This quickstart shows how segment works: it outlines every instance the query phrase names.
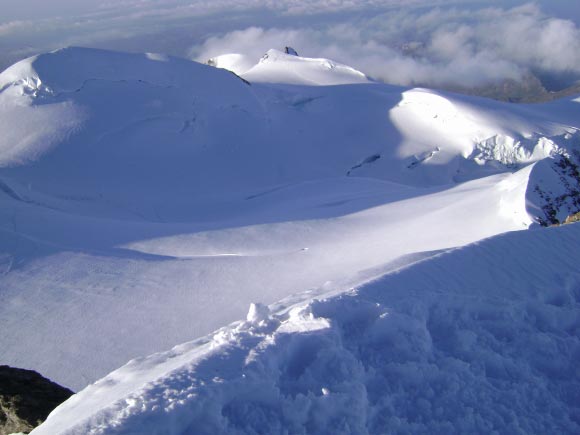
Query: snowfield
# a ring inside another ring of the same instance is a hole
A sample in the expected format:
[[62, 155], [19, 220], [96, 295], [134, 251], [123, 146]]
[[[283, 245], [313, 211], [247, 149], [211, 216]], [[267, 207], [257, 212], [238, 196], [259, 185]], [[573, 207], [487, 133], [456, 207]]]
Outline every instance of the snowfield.
[[1, 362], [34, 370], [80, 392], [56, 410], [34, 433], [407, 433], [578, 433], [580, 422], [578, 372], [573, 363], [580, 357], [578, 226], [544, 229], [539, 225], [559, 222], [580, 209], [580, 99], [571, 98], [540, 105], [515, 105], [424, 89], [401, 88], [378, 83], [350, 67], [325, 59], [308, 59], [271, 50], [255, 65], [235, 54], [212, 59], [211, 66], [156, 54], [131, 54], [72, 47], [23, 60], [0, 74], [0, 301]]

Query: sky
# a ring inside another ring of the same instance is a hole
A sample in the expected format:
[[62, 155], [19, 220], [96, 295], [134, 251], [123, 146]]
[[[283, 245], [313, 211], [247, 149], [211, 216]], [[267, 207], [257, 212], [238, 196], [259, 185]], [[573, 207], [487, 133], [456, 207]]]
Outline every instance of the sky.
[[326, 0], [318, 1], [296, 0], [214, 0], [210, 1], [164, 0], [0, 0], [0, 70], [25, 57], [71, 45], [141, 52], [160, 52], [201, 61], [224, 53], [243, 53], [257, 61], [266, 50], [291, 45], [303, 56], [324, 57], [348, 64], [371, 76], [393, 84], [408, 85], [415, 84], [477, 86], [506, 79], [520, 79], [531, 72], [542, 77], [554, 77], [570, 81], [580, 79], [580, 2], [576, 0], [462, 0]]

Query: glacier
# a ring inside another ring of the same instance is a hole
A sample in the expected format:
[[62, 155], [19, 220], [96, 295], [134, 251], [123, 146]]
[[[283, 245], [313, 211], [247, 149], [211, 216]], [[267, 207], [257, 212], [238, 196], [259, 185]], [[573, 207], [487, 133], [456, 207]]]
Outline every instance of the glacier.
[[[255, 66], [233, 54], [211, 60], [212, 66], [158, 54], [123, 53], [72, 47], [22, 60], [0, 74], [0, 257], [0, 346], [4, 363], [33, 369], [80, 392], [60, 407], [34, 433], [316, 433], [355, 433], [544, 432], [552, 427], [569, 434], [578, 430], [577, 372], [570, 365], [578, 353], [578, 308], [577, 227], [541, 228], [580, 210], [579, 98], [568, 98], [544, 104], [518, 105], [433, 90], [392, 86], [373, 81], [361, 72], [331, 60], [303, 58], [271, 49]], [[546, 348], [559, 356], [550, 360]]]

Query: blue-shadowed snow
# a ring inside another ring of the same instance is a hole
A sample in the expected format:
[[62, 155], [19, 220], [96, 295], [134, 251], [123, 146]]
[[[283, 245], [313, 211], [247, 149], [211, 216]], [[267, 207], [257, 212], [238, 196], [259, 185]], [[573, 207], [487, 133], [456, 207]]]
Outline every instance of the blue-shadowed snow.
[[580, 224], [551, 229], [511, 233], [428, 257], [337, 296], [326, 298], [314, 294], [307, 304], [272, 306], [272, 313], [263, 305], [251, 305], [247, 318], [202, 339], [175, 347], [170, 351], [135, 360], [83, 390], [55, 410], [33, 434], [252, 434], [257, 433], [334, 434], [538, 433], [576, 434], [580, 429], [580, 375], [577, 362], [580, 355], [580, 271], [577, 260], [580, 237]]
[[[456, 247], [509, 231], [524, 230], [544, 215], [547, 201], [574, 191], [573, 181], [563, 188], [556, 158], [577, 151], [580, 106], [574, 98], [543, 105], [510, 105], [472, 97], [378, 84], [335, 62], [268, 52], [268, 58], [252, 69], [259, 75], [243, 74], [248, 83], [230, 72], [189, 61], [152, 54], [130, 54], [70, 48], [24, 60], [0, 74], [0, 326], [3, 363], [34, 369], [77, 391], [135, 357], [151, 354], [205, 335], [244, 316], [251, 302], [270, 304], [285, 298], [306, 302], [318, 288], [337, 293], [435, 252]], [[573, 208], [573, 194], [554, 206], [562, 216]], [[320, 86], [291, 84], [298, 73]]]

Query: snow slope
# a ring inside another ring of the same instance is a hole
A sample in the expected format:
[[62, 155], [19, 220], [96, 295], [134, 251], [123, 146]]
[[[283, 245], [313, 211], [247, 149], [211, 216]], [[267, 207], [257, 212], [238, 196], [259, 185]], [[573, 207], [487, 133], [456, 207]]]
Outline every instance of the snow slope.
[[425, 434], [448, 433], [548, 433], [571, 434], [580, 432], [580, 374], [576, 365], [580, 354], [580, 272], [577, 261], [580, 225], [500, 235], [479, 243], [433, 255], [339, 295], [295, 305], [277, 304], [271, 313], [266, 306], [252, 305], [246, 321], [238, 322], [204, 338], [175, 347], [171, 351], [134, 360], [90, 386], [57, 408], [33, 434], [123, 434], [132, 433], [183, 434], [324, 433], [345, 434], [402, 433]]
[[[509, 231], [525, 229], [544, 215], [548, 203], [560, 207], [549, 195], [537, 195], [533, 187], [540, 184], [547, 193], [559, 185], [559, 167], [545, 164], [577, 149], [580, 107], [574, 98], [537, 106], [519, 106], [419, 89], [400, 88], [371, 82], [347, 67], [272, 52], [241, 79], [230, 72], [172, 57], [70, 48], [24, 60], [0, 74], [0, 280], [0, 347], [5, 364], [35, 369], [59, 383], [79, 390], [135, 357], [155, 353], [206, 334], [243, 316], [251, 302], [270, 304], [295, 294], [295, 300], [307, 300], [313, 292], [339, 292], [436, 251], [453, 248]], [[564, 204], [573, 208], [573, 185]], [[295, 85], [298, 76], [309, 80]]]
[[206, 64], [213, 66], [217, 68], [221, 68], [226, 69], [233, 72], [238, 75], [242, 75], [243, 74], [254, 66], [256, 62], [246, 55], [235, 53], [231, 53], [233, 54], [228, 54], [217, 56], [208, 60]]
[[226, 54], [209, 59], [207, 63], [215, 67], [229, 70], [253, 83], [282, 83], [300, 85], [331, 85], [365, 83], [373, 82], [363, 73], [346, 65], [322, 58], [308, 58], [282, 52], [278, 50], [271, 49], [256, 63], [247, 56], [238, 54]]
[[349, 66], [321, 58], [306, 58], [284, 53], [277, 50], [271, 49], [264, 55], [256, 65], [242, 74], [244, 78], [252, 82], [263, 82], [314, 85], [332, 85], [362, 83], [369, 83], [370, 81], [363, 73]]

